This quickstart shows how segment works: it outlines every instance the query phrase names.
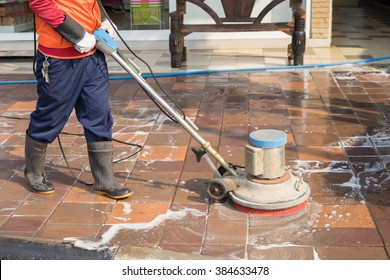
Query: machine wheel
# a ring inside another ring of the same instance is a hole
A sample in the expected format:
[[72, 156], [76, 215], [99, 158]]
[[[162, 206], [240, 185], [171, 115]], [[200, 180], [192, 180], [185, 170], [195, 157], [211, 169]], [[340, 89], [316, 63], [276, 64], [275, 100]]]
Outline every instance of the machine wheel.
[[209, 184], [207, 188], [207, 192], [210, 198], [217, 200], [221, 200], [227, 197], [228, 192], [225, 186], [220, 182], [213, 180], [209, 183]]

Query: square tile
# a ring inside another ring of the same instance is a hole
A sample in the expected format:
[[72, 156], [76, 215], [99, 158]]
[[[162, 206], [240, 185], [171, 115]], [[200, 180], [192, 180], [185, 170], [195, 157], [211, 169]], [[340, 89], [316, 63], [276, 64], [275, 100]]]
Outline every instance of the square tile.
[[314, 240], [318, 246], [343, 246], [366, 247], [381, 247], [383, 244], [380, 236], [377, 229], [372, 228], [367, 229], [357, 228], [335, 228], [331, 229], [320, 229], [314, 232]]
[[383, 242], [385, 245], [386, 246], [390, 246], [390, 220], [376, 220], [376, 225], [377, 223], [378, 230], [382, 238]]
[[199, 246], [199, 249], [203, 243], [204, 237], [206, 233], [206, 220], [185, 220], [173, 221], [171, 220], [166, 222], [160, 244], [160, 246], [181, 245], [188, 245]]
[[248, 246], [248, 259], [251, 260], [314, 260], [314, 248], [310, 246], [290, 246], [287, 244], [285, 245], [275, 246], [269, 245], [271, 246]]
[[246, 243], [247, 237], [247, 228], [248, 220], [233, 220], [228, 223], [224, 220], [209, 220], [207, 228], [207, 232], [205, 240], [205, 245], [242, 245]]
[[27, 200], [19, 206], [17, 210], [14, 212], [14, 216], [50, 216], [58, 205], [59, 203], [55, 201], [35, 201]]
[[322, 205], [322, 206], [313, 223], [314, 228], [323, 228], [327, 229], [342, 228], [363, 228], [367, 229], [376, 227], [374, 222], [370, 214], [366, 205]]
[[114, 207], [111, 213], [106, 222], [106, 224], [114, 224], [137, 223], [149, 223], [158, 218], [159, 216], [166, 215], [168, 211], [170, 204], [135, 204], [124, 202], [126, 203], [117, 203]]
[[246, 251], [246, 246], [240, 245], [235, 246], [233, 245], [205, 245], [202, 249], [202, 255], [209, 256], [217, 257], [225, 259], [245, 259], [247, 254]]
[[49, 239], [56, 239], [63, 240], [66, 238], [71, 238], [84, 239], [93, 240], [96, 236], [100, 229], [100, 225], [65, 225], [49, 224], [45, 224], [39, 231], [35, 237]]
[[0, 234], [4, 235], [19, 236], [26, 236], [33, 237], [37, 232], [41, 228], [45, 222], [47, 218], [46, 216], [19, 216], [15, 217], [11, 217], [1, 226], [0, 230]]
[[102, 224], [106, 221], [109, 216], [111, 212], [113, 207], [113, 203], [82, 203], [64, 202], [59, 205], [54, 212], [48, 219], [47, 224], [62, 224], [85, 225], [95, 225]]
[[387, 260], [389, 259], [383, 247], [353, 247], [325, 246], [316, 248], [318, 254], [318, 258], [322, 260]]

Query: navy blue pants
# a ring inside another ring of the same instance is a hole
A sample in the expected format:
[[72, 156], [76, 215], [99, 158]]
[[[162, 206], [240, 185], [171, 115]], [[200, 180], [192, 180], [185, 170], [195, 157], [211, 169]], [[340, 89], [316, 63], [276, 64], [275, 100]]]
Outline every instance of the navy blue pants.
[[65, 125], [69, 118], [74, 107], [78, 121], [83, 125], [86, 140], [89, 142], [102, 141], [112, 141], [112, 127], [113, 123], [108, 98], [108, 86], [109, 86], [107, 65], [104, 54], [97, 50], [94, 55], [78, 59], [65, 59], [47, 58], [49, 65], [49, 83], [46, 83], [41, 71], [45, 57], [39, 51], [37, 54], [37, 65], [36, 78], [38, 82], [37, 88], [38, 98], [35, 111], [33, 111], [30, 117], [30, 122], [27, 133], [32, 138], [38, 141], [49, 143], [53, 142]]

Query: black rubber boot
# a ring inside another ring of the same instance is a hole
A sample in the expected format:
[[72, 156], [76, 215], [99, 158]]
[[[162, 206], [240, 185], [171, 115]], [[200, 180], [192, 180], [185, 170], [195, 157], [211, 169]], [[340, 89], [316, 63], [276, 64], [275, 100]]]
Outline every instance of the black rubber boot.
[[113, 146], [112, 141], [100, 141], [96, 142], [87, 142], [89, 162], [91, 170], [94, 180], [93, 188], [94, 192], [100, 194], [105, 195], [114, 199], [121, 199], [129, 197], [132, 193], [129, 188], [119, 186], [116, 182], [114, 177], [113, 166]]
[[25, 147], [25, 160], [26, 164], [24, 172], [25, 177], [31, 189], [35, 192], [41, 194], [50, 194], [55, 191], [53, 186], [47, 179], [47, 177], [44, 171], [44, 166], [46, 155], [47, 144], [35, 140], [30, 137], [26, 134]]

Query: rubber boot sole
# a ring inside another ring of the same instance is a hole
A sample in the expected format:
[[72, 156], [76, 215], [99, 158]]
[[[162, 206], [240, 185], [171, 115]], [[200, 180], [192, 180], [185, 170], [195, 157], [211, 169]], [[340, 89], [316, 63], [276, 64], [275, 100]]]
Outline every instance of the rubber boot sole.
[[45, 195], [49, 195], [55, 192], [55, 190], [52, 190], [40, 192], [33, 190], [33, 192], [38, 194]]
[[129, 197], [134, 193], [131, 192], [123, 195], [117, 196], [112, 195], [109, 193], [104, 191], [98, 190], [94, 190], [94, 193], [101, 195], [104, 195], [109, 197], [113, 199], [123, 199]]

